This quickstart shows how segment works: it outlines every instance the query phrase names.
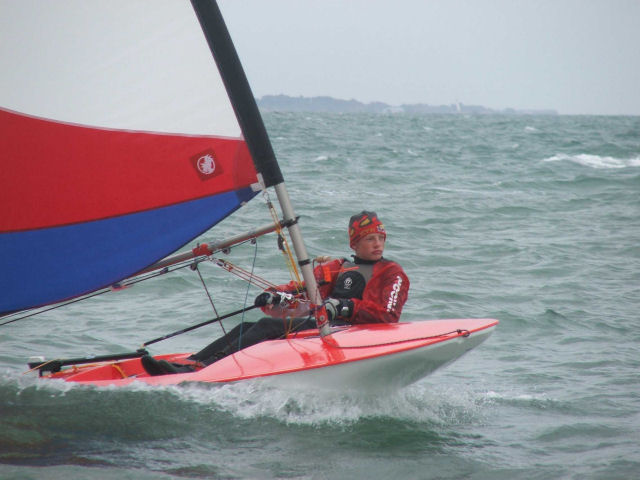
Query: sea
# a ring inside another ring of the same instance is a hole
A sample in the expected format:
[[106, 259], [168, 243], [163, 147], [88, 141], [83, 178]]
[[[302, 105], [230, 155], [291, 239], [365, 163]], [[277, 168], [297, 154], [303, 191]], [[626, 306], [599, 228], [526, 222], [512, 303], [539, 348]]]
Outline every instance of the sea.
[[[144, 342], [213, 317], [213, 306], [221, 315], [251, 303], [260, 290], [208, 261], [197, 270], [186, 269], [0, 327], [0, 479], [429, 479], [624, 480], [640, 478], [640, 117], [588, 116], [345, 114], [264, 112], [264, 117], [310, 255], [349, 256], [346, 225], [350, 216], [364, 209], [376, 211], [388, 230], [385, 256], [402, 264], [412, 284], [402, 317], [409, 322], [445, 318], [496, 318], [500, 322], [492, 336], [465, 356], [404, 389], [373, 395], [365, 392], [280, 389], [255, 381], [221, 385], [200, 384], [160, 387], [97, 388], [43, 380], [26, 370], [29, 357], [53, 358], [108, 354], [135, 350]], [[286, 262], [272, 234], [229, 250], [222, 257], [277, 284], [290, 280]], [[221, 240], [270, 222], [268, 202], [277, 200], [273, 192], [259, 196], [194, 242]], [[211, 325], [149, 346], [153, 354], [197, 350], [222, 334], [221, 326]], [[242, 319], [240, 315], [223, 322], [227, 330]], [[250, 311], [243, 319], [255, 320], [259, 314]]]

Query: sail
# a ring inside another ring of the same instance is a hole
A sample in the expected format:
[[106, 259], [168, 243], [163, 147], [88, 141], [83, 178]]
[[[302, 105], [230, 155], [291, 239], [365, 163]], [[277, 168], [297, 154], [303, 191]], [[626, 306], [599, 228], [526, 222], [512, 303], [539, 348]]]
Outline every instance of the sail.
[[[18, 2], [1, 0], [0, 29], [0, 150], [2, 157], [0, 180], [0, 314], [56, 302], [99, 289], [137, 272], [174, 251], [222, 220], [254, 196], [258, 170], [266, 177], [272, 173], [253, 157], [274, 156], [248, 145], [216, 65], [192, 4], [180, 1], [111, 0], [107, 2], [22, 0]], [[277, 165], [271, 184], [281, 178]]]

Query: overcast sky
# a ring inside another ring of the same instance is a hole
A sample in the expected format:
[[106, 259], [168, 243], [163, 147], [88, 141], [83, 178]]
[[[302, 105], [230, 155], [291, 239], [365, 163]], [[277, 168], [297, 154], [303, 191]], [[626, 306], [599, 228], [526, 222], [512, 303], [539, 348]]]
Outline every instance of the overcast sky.
[[365, 102], [380, 101], [394, 105], [405, 103], [449, 104], [458, 102], [495, 108], [554, 109], [563, 114], [640, 114], [640, 0], [282, 0], [220, 0], [220, 5], [256, 96], [279, 94], [311, 96], [326, 95]]

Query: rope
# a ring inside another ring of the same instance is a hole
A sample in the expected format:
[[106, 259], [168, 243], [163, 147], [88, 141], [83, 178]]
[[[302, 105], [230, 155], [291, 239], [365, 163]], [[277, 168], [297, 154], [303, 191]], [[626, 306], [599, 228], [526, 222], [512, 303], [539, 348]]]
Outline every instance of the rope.
[[194, 264], [194, 269], [197, 273], [204, 289], [211, 305], [215, 315], [219, 316], [217, 309], [216, 309], [211, 296], [197, 264]]
[[[202, 258], [191, 259], [176, 264], [171, 267], [165, 267], [160, 270], [119, 282], [113, 285], [68, 301], [60, 303], [41, 309], [31, 309], [24, 315], [0, 323], [0, 327], [6, 325], [35, 316], [82, 301], [107, 293], [127, 288], [141, 282], [175, 271], [188, 267], [193, 269], [195, 264], [196, 265], [211, 258], [203, 256]], [[17, 312], [10, 313], [0, 318], [8, 318], [25, 313], [25, 310]], [[261, 280], [267, 284], [267, 288], [275, 285], [265, 281]], [[244, 244], [246, 241], [237, 244], [237, 246]], [[238, 268], [234, 266], [229, 263], [234, 268]]]
[[[254, 244], [255, 246], [254, 251], [254, 255], [252, 263], [251, 272], [248, 272], [251, 279], [258, 278], [254, 276], [255, 264], [258, 250], [257, 239], [254, 239]], [[241, 341], [243, 332], [244, 324], [245, 312], [243, 311], [240, 324], [240, 334], [238, 338], [238, 350], [242, 349], [241, 348]], [[248, 283], [247, 288], [245, 295], [244, 304], [246, 308], [249, 294], [249, 288], [252, 283]], [[260, 280], [267, 282], [262, 279]]]
[[437, 335], [421, 337], [381, 343], [375, 344], [364, 345], [356, 346], [341, 346], [328, 341], [325, 337], [321, 337], [323, 341], [328, 345], [334, 348], [343, 349], [352, 349], [371, 348], [394, 345], [404, 343], [427, 340], [437, 338], [444, 337], [456, 333], [460, 336], [467, 337], [471, 334], [467, 329], [457, 329], [455, 330]]
[[[32, 317], [60, 308], [107, 293], [127, 288], [143, 281], [145, 281], [173, 271], [192, 266], [194, 262], [190, 260], [186, 262], [177, 264], [172, 268], [166, 267], [159, 271], [150, 273], [139, 277], [132, 278], [131, 280], [117, 283], [111, 286], [83, 296], [36, 311], [31, 310], [31, 313], [22, 316], [11, 320], [0, 323], [0, 326], [2, 326]], [[4, 317], [10, 317], [25, 312], [21, 311], [8, 314]]]
[[255, 256], [254, 259], [254, 266], [252, 266], [252, 271], [246, 270], [226, 260], [213, 257], [209, 258], [214, 264], [235, 275], [253, 285], [265, 290], [271, 288], [275, 289], [277, 285], [264, 279], [264, 278], [258, 276], [253, 273], [253, 269], [255, 265]]
[[121, 376], [123, 379], [128, 377], [119, 365], [114, 363], [112, 366]]
[[[193, 268], [197, 273], [211, 305], [214, 313], [218, 318], [220, 316], [219, 315], [213, 301], [205, 282], [199, 269], [198, 264], [199, 263], [194, 263]], [[224, 335], [227, 333], [222, 323], [223, 322], [219, 322]]]
[[44, 362], [22, 373], [24, 374], [22, 375], [27, 374], [33, 372], [33, 371], [41, 369], [43, 367], [55, 362], [61, 361], [61, 359], [53, 359]]
[[278, 244], [281, 251], [282, 251], [290, 273], [291, 280], [297, 285], [302, 285], [302, 282], [300, 274], [295, 262], [294, 257], [282, 228], [276, 211], [273, 204], [270, 199], [266, 189], [262, 192], [275, 226], [275, 230], [278, 236]]

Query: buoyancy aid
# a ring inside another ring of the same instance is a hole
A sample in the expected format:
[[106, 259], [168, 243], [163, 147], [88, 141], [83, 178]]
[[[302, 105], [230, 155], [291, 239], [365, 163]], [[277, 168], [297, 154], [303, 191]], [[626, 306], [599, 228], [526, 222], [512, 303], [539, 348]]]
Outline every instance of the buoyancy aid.
[[[315, 275], [322, 298], [350, 298], [354, 304], [352, 315], [346, 319], [348, 323], [360, 324], [367, 323], [393, 323], [399, 320], [403, 305], [406, 301], [410, 284], [408, 278], [402, 268], [397, 263], [383, 258], [374, 262], [368, 262], [355, 258], [353, 262], [346, 259], [335, 259], [318, 265], [314, 270]], [[296, 316], [303, 316], [307, 304], [299, 304], [298, 308], [293, 309], [269, 305], [261, 309], [269, 315], [279, 317]], [[292, 283], [278, 286], [278, 290], [289, 292], [296, 291], [296, 286]]]
[[361, 299], [366, 285], [373, 275], [373, 263], [362, 263], [345, 260], [337, 277], [330, 295], [331, 297], [348, 299], [355, 298]]
[[354, 262], [344, 259], [331, 261], [316, 268], [316, 276], [321, 283], [321, 297], [348, 298], [354, 302], [353, 312], [348, 323], [390, 323], [398, 321], [404, 304], [407, 298], [410, 284], [409, 280], [402, 268], [397, 263], [383, 258], [375, 262], [365, 261], [355, 257]]

